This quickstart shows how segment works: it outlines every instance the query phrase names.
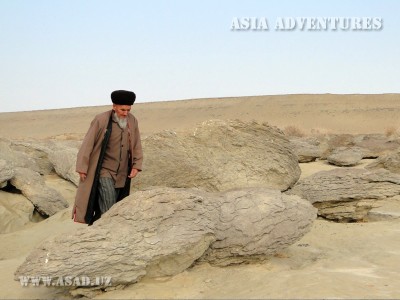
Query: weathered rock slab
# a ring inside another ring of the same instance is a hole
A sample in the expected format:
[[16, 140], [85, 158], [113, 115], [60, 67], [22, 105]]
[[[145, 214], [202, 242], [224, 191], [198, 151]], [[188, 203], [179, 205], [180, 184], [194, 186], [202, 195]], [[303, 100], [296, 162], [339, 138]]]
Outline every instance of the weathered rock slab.
[[297, 195], [309, 201], [318, 209], [318, 215], [326, 218], [343, 222], [364, 220], [365, 217], [371, 209], [380, 205], [379, 200], [395, 196], [400, 194], [400, 175], [394, 174], [386, 170], [370, 171], [363, 169], [335, 169], [328, 171], [321, 171], [310, 176], [300, 180], [288, 193]]
[[13, 186], [20, 190], [25, 197], [30, 200], [40, 214], [44, 216], [50, 216], [54, 214], [59, 211], [68, 207], [68, 203], [60, 193], [53, 189], [48, 187], [45, 183], [43, 179], [40, 174], [30, 169], [18, 167], [14, 169], [15, 173], [13, 177], [10, 182]]
[[62, 276], [86, 276], [92, 279], [98, 276], [109, 276], [113, 286], [121, 286], [136, 282], [144, 276], [154, 277], [178, 274], [199, 259], [223, 265], [264, 258], [294, 243], [310, 230], [311, 225], [316, 216], [316, 209], [308, 202], [296, 196], [283, 194], [279, 191], [262, 188], [252, 188], [215, 194], [196, 189], [157, 188], [136, 192], [115, 205], [91, 226], [80, 229], [72, 234], [60, 236], [45, 242], [31, 253], [15, 273], [16, 279], [20, 276], [51, 276], [55, 278]]

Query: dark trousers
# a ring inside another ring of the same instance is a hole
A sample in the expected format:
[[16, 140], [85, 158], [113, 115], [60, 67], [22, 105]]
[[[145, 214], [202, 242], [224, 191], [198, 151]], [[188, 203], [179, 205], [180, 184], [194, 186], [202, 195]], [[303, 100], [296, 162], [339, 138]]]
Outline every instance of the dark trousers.
[[100, 177], [99, 182], [98, 188], [99, 192], [99, 205], [101, 213], [103, 214], [111, 208], [116, 202], [119, 194], [121, 190], [121, 188], [115, 188], [113, 179], [108, 177]]

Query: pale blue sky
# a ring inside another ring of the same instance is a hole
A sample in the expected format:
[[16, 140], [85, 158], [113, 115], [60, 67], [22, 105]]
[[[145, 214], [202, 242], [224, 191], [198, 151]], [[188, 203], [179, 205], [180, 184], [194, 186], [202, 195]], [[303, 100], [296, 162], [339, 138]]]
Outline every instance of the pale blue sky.
[[[156, 101], [198, 98], [305, 93], [400, 93], [400, 1], [393, 0], [279, 1], [226, 1], [222, 0], [190, 1], [55, 0], [0, 0], [0, 112], [47, 109], [110, 104], [110, 92], [118, 88], [136, 91], [138, 103]], [[379, 31], [306, 31], [279, 32], [273, 28], [278, 17], [382, 17], [383, 29]], [[267, 18], [270, 31], [230, 31], [233, 17], [250, 17]]]

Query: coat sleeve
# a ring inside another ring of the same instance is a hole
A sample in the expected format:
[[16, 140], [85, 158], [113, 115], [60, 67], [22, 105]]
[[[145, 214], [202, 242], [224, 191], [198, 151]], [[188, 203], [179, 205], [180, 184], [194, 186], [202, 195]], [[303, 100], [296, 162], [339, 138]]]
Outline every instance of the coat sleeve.
[[140, 134], [140, 133], [137, 121], [135, 117], [133, 132], [132, 151], [132, 167], [139, 170], [140, 171], [142, 171], [143, 154], [142, 149]]
[[94, 148], [95, 143], [99, 135], [99, 133], [101, 129], [99, 123], [99, 121], [95, 118], [91, 123], [89, 129], [84, 138], [81, 146], [79, 150], [77, 155], [76, 168], [76, 172], [84, 173], [87, 174], [89, 166], [91, 154]]

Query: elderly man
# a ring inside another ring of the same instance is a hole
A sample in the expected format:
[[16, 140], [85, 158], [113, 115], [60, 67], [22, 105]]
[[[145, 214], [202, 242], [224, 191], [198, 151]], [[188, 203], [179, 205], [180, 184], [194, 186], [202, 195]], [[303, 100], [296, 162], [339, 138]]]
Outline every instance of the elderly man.
[[90, 124], [90, 128], [85, 136], [77, 156], [76, 169], [80, 176], [80, 180], [73, 209], [73, 221], [91, 225], [114, 204], [128, 195], [130, 190], [130, 180], [135, 177], [142, 168], [143, 157], [140, 136], [137, 119], [129, 112], [137, 96], [131, 91], [118, 90], [111, 93], [111, 99], [113, 103], [112, 110], [97, 115]]

